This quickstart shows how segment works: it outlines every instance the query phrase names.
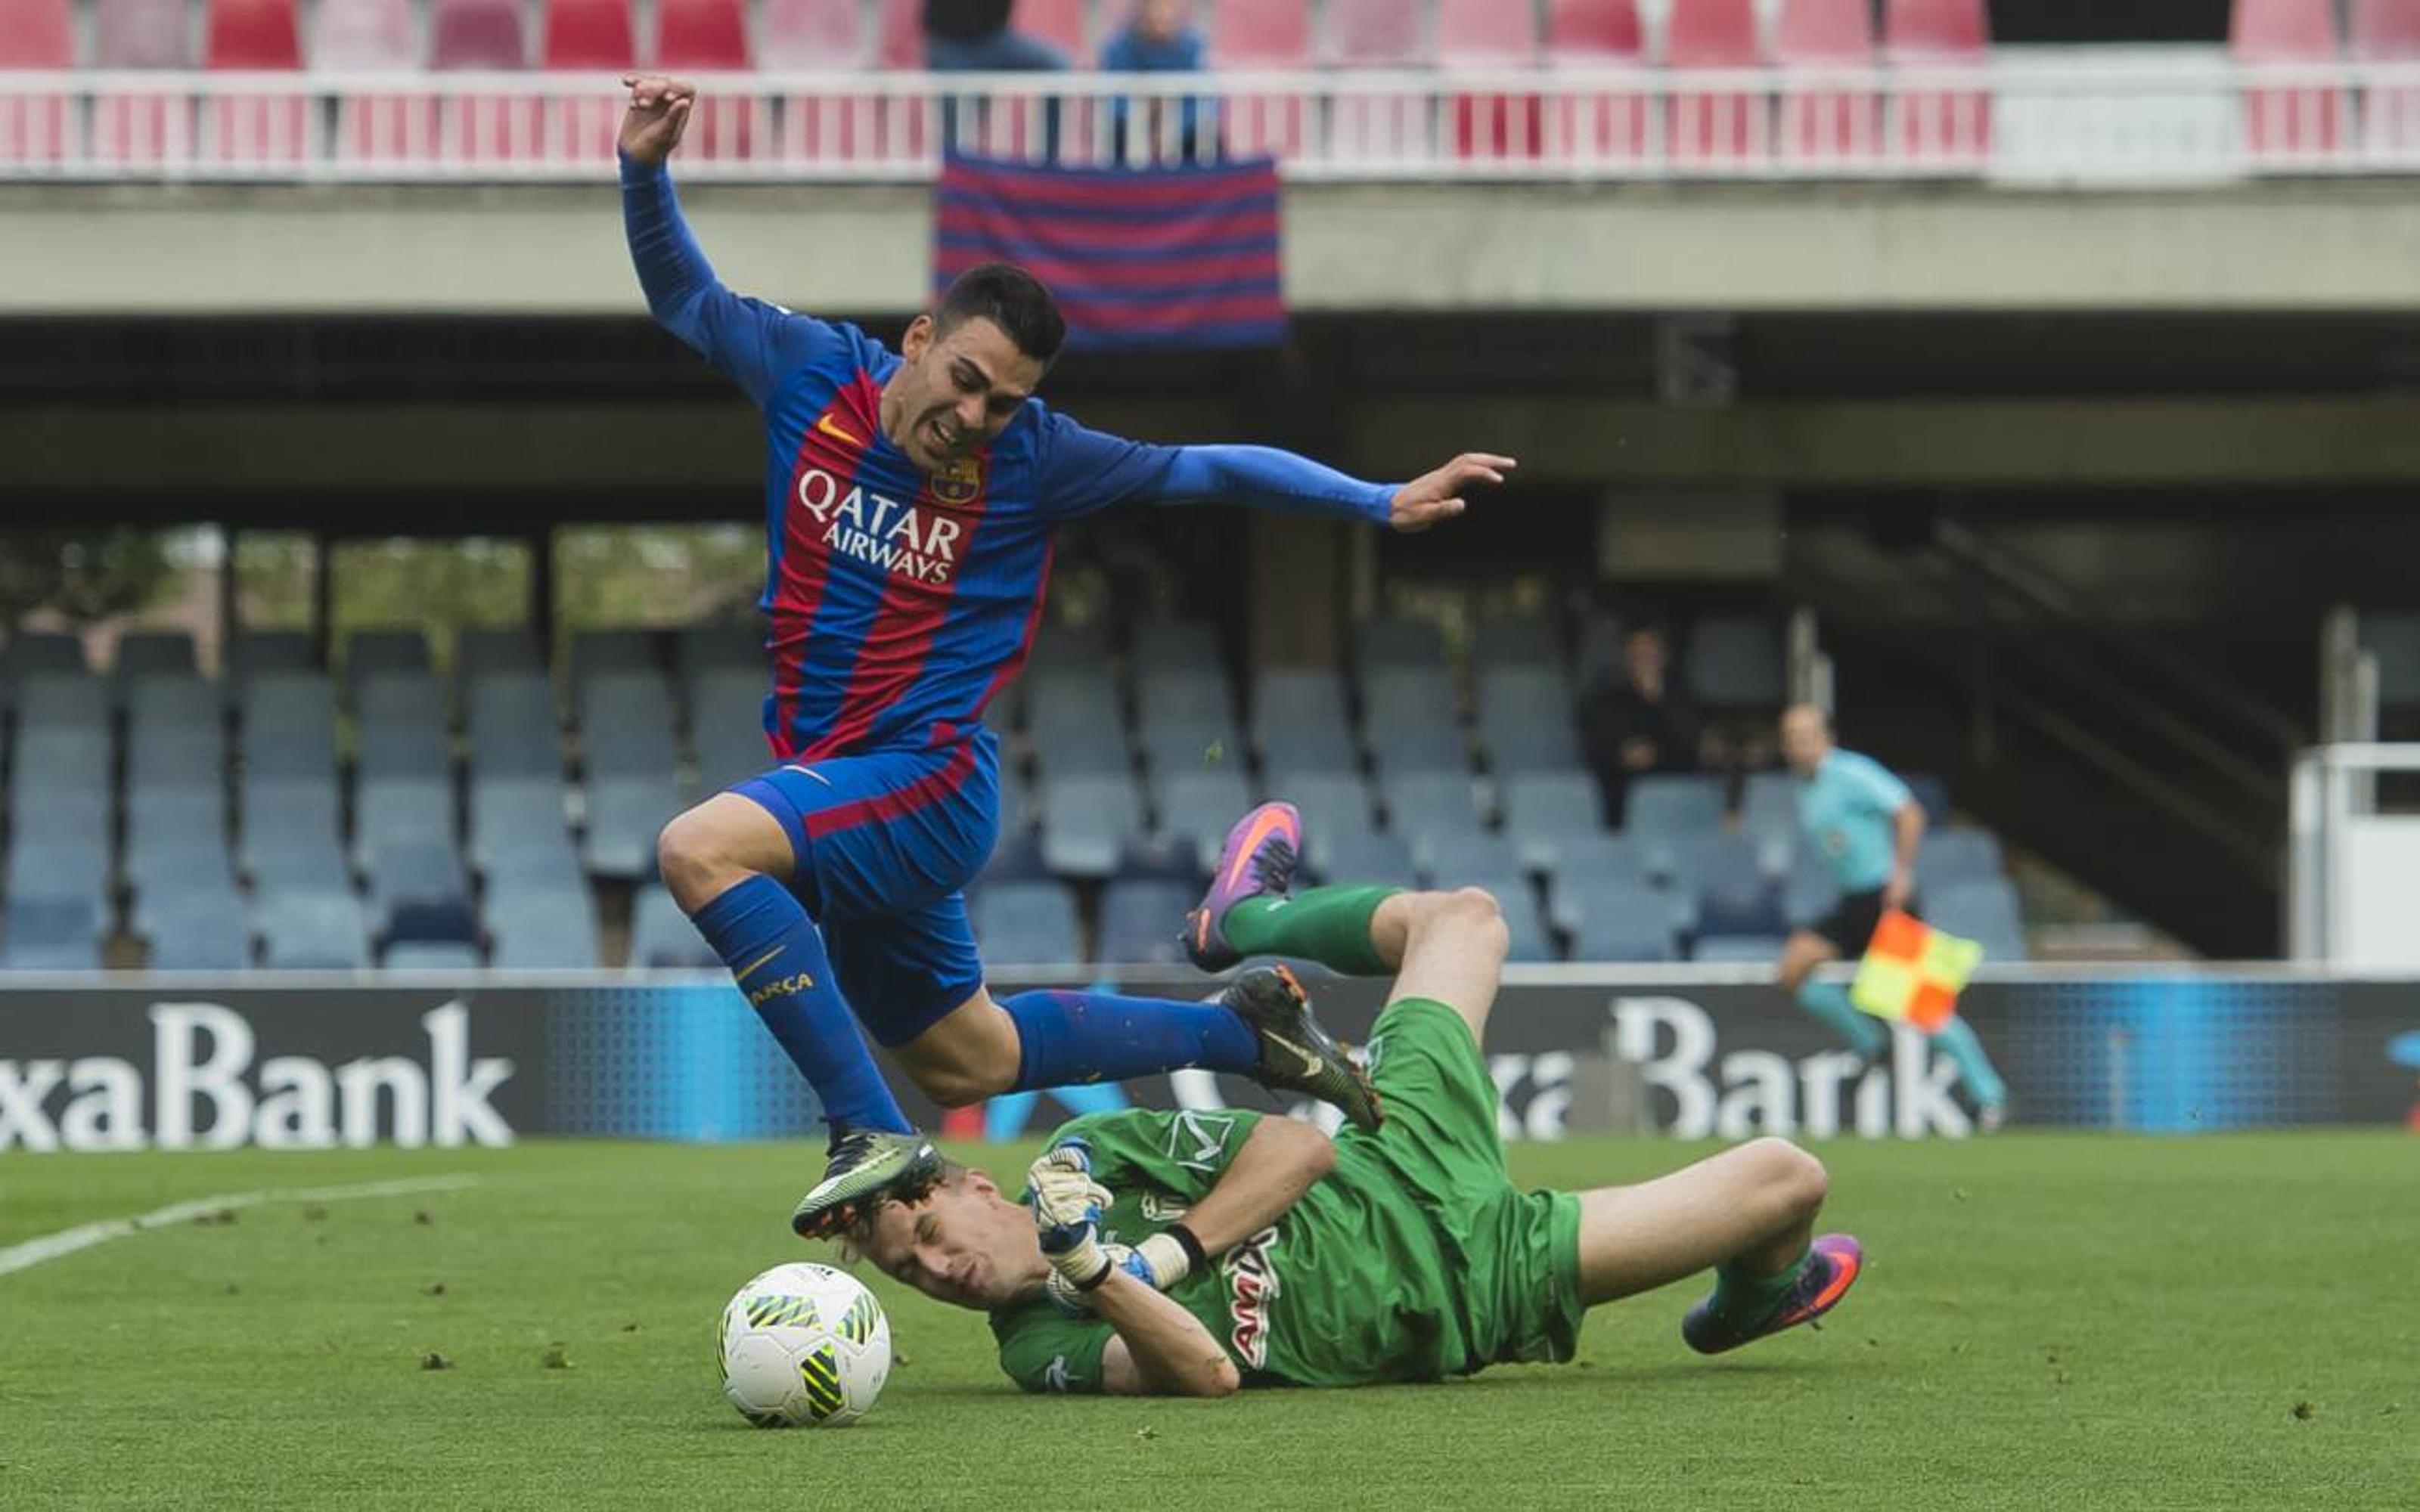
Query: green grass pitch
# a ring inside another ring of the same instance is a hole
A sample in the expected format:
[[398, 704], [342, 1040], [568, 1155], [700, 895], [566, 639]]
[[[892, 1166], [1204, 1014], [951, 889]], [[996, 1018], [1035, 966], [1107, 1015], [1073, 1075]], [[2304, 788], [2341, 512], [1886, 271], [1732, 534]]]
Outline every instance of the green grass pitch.
[[[545, 1143], [502, 1151], [0, 1157], [0, 1244], [204, 1195], [464, 1172], [479, 1179], [465, 1191], [326, 1205], [274, 1204], [131, 1236], [0, 1278], [0, 1507], [877, 1508], [1448, 1507], [2412, 1507], [2420, 1498], [2420, 1141], [2379, 1132], [2149, 1140], [2021, 1134], [1975, 1144], [1831, 1144], [1832, 1223], [1866, 1240], [1870, 1271], [1827, 1324], [1704, 1362], [1676, 1337], [1694, 1283], [1596, 1312], [1575, 1365], [1505, 1369], [1447, 1385], [1318, 1394], [1261, 1392], [1217, 1403], [1022, 1397], [995, 1373], [983, 1323], [871, 1277], [891, 1310], [900, 1364], [875, 1415], [845, 1432], [752, 1430], [720, 1399], [711, 1352], [718, 1307], [756, 1269], [810, 1253], [783, 1227], [812, 1164], [803, 1149]], [[1524, 1180], [1583, 1187], [1654, 1175], [1698, 1151], [1668, 1142], [1592, 1138], [1513, 1152]], [[1024, 1150], [959, 1150], [998, 1170], [1020, 1171]]]

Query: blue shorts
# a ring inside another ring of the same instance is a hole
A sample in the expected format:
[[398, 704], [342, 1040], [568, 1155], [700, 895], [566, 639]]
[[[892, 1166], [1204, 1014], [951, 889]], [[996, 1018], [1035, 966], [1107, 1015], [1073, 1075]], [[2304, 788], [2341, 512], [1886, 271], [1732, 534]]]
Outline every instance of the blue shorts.
[[786, 764], [729, 789], [766, 810], [787, 832], [795, 858], [790, 888], [821, 927], [836, 983], [873, 1038], [887, 1047], [907, 1043], [973, 995], [984, 980], [963, 890], [987, 862], [998, 836], [998, 739], [986, 730], [961, 743], [937, 750], [880, 752]]

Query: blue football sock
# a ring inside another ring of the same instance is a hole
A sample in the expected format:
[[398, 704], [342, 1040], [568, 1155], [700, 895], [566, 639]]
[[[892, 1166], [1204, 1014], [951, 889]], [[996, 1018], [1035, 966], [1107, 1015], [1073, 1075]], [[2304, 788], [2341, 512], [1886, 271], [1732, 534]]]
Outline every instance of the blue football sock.
[[1971, 1026], [1962, 1018], [1953, 1017], [1932, 1036], [1932, 1042], [1955, 1062], [1963, 1087], [1979, 1107], [1993, 1107], [2006, 1102], [2007, 1088]]
[[714, 898], [693, 916], [694, 924], [729, 967], [761, 1019], [815, 1090], [832, 1130], [871, 1129], [911, 1134], [913, 1130], [884, 1080], [832, 976], [819, 932], [792, 893], [772, 878], [756, 874]]
[[1796, 998], [1802, 1007], [1849, 1042], [1857, 1053], [1870, 1061], [1883, 1054], [1890, 1043], [1890, 1032], [1880, 1020], [1857, 1011], [1852, 1003], [1848, 989], [1843, 983], [1810, 980], [1801, 986]]
[[1039, 1089], [1083, 1082], [1117, 1080], [1190, 1066], [1248, 1075], [1258, 1070], [1259, 1049], [1253, 1034], [1237, 1014], [1220, 1005], [1127, 997], [1104, 993], [1040, 991], [1016, 995], [1002, 1005], [1017, 1026], [1020, 1045], [1017, 1089]]

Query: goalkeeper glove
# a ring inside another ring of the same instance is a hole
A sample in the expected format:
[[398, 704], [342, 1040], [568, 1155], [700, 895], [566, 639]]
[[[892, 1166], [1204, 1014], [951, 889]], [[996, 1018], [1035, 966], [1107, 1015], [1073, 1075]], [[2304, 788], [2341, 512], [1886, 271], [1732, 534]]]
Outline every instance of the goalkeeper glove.
[[1105, 1281], [1114, 1264], [1098, 1241], [1097, 1225], [1111, 1195], [1092, 1179], [1089, 1149], [1079, 1140], [1071, 1140], [1046, 1152], [1029, 1169], [1029, 1201], [1036, 1224], [1041, 1249], [1056, 1273], [1077, 1290], [1088, 1290]]
[[[1168, 1233], [1151, 1235], [1136, 1247], [1109, 1243], [1099, 1246], [1111, 1272], [1122, 1271], [1145, 1286], [1166, 1293], [1188, 1275], [1191, 1262], [1183, 1244]], [[1077, 1316], [1089, 1316], [1093, 1310], [1083, 1292], [1063, 1274], [1054, 1273], [1046, 1285], [1047, 1294], [1063, 1311]]]

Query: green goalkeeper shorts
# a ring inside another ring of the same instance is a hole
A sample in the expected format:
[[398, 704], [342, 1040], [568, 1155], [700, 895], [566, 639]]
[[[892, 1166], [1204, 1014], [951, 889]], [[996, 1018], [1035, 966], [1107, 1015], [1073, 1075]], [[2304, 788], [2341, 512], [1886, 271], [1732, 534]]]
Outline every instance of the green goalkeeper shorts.
[[1432, 1216], [1450, 1262], [1458, 1260], [1472, 1353], [1468, 1369], [1508, 1361], [1566, 1361], [1573, 1355], [1584, 1309], [1578, 1285], [1579, 1202], [1571, 1193], [1518, 1191], [1512, 1181], [1497, 1128], [1498, 1093], [1468, 1026], [1455, 1011], [1436, 1000], [1406, 997], [1387, 1007], [1373, 1028], [1368, 1047], [1372, 1076], [1383, 1101], [1384, 1123], [1374, 1134], [1348, 1130], [1339, 1136], [1375, 1155], [1399, 1177], [1409, 1196]]

